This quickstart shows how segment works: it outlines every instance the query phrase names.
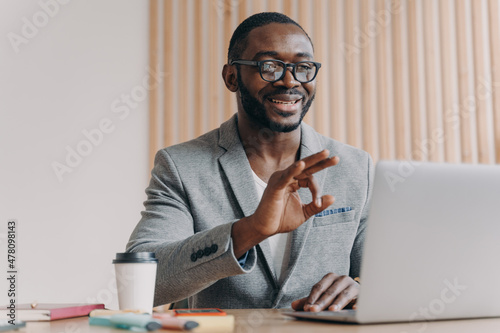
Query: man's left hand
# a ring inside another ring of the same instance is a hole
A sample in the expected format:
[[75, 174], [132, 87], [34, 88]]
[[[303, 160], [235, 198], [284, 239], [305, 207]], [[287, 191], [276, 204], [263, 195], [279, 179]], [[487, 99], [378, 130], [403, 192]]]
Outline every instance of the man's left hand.
[[306, 311], [317, 312], [325, 310], [336, 311], [343, 309], [345, 307], [349, 307], [356, 308], [356, 301], [359, 291], [359, 284], [350, 277], [348, 276], [341, 276], [334, 273], [328, 273], [316, 284], [312, 288], [309, 296], [292, 302], [292, 309], [300, 311]]

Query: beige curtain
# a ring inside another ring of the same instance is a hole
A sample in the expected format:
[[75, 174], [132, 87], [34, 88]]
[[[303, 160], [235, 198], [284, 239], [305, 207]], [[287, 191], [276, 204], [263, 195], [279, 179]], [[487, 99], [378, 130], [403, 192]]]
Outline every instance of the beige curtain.
[[264, 11], [282, 12], [299, 22], [313, 39], [316, 60], [323, 64], [318, 77], [316, 100], [305, 120], [323, 134], [368, 151], [375, 159], [390, 159], [442, 161], [457, 163], [500, 163], [500, 0], [168, 0], [150, 0], [150, 62], [153, 69], [164, 74], [161, 85], [150, 91], [150, 160], [159, 148], [194, 138], [216, 127], [236, 112], [235, 98], [224, 86], [221, 76], [222, 67], [226, 60], [228, 42], [236, 26], [249, 15]]

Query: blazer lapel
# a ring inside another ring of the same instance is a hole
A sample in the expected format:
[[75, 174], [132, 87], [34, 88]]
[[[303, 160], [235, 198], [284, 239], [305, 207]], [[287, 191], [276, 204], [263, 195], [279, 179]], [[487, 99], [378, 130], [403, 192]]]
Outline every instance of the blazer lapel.
[[255, 186], [249, 163], [239, 137], [237, 130], [235, 116], [228, 121], [222, 124], [220, 131], [219, 145], [227, 150], [219, 158], [219, 162], [227, 178], [244, 216], [248, 216], [253, 214], [258, 205], [259, 201], [257, 197]]
[[[220, 128], [219, 146], [227, 151], [219, 157], [219, 162], [226, 176], [243, 214], [243, 216], [249, 216], [254, 213], [259, 203], [259, 200], [256, 192], [254, 180], [249, 162], [247, 158], [238, 133], [237, 126], [237, 113], [232, 118], [222, 124]], [[272, 281], [277, 285], [277, 280], [270, 248], [269, 241], [265, 240], [257, 245], [257, 252], [267, 267]]]

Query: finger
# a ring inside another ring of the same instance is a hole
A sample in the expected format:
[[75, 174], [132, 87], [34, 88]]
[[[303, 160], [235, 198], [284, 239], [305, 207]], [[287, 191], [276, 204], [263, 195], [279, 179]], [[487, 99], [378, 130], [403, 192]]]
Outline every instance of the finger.
[[347, 305], [351, 300], [357, 296], [357, 289], [350, 282], [353, 280], [346, 276], [342, 276], [337, 278], [323, 294], [318, 299], [315, 303], [317, 305], [314, 310], [320, 311], [326, 309], [328, 306], [328, 310], [337, 311], [341, 309]]
[[332, 156], [321, 161], [305, 169], [304, 170], [301, 174], [295, 177], [297, 179], [301, 179], [309, 177], [311, 175], [329, 167], [334, 166], [338, 164], [340, 160], [338, 156]]
[[313, 201], [312, 203], [316, 205], [317, 208], [320, 208], [322, 204], [321, 203], [321, 189], [314, 176], [311, 175], [310, 177], [298, 181], [300, 187], [306, 187], [310, 190], [312, 195]]
[[339, 276], [334, 273], [328, 273], [317, 283], [312, 287], [310, 294], [307, 298], [306, 303], [304, 306], [304, 311], [309, 311], [311, 308], [321, 296], [328, 288], [334, 281], [334, 280]]
[[314, 165], [329, 157], [329, 151], [326, 149], [322, 150], [322, 151], [301, 159], [305, 164], [305, 169], [309, 168]]
[[337, 311], [349, 306], [349, 305], [354, 308], [353, 305], [355, 301], [358, 294], [358, 289], [355, 285], [351, 285], [345, 289], [337, 295], [337, 296], [332, 303], [328, 308], [328, 310], [333, 311]]
[[330, 166], [334, 165], [339, 162], [334, 159], [338, 157], [333, 157], [333, 161], [331, 158], [327, 158], [329, 153], [329, 151], [325, 149], [325, 150], [307, 157], [301, 160], [294, 163], [286, 169], [280, 174], [277, 186], [280, 188], [284, 188], [289, 184], [292, 179], [303, 179], [313, 174], [313, 172], [309, 172], [306, 176], [302, 174], [305, 169], [315, 165], [315, 164], [320, 163], [320, 166], [312, 170], [316, 170], [318, 171]]
[[357, 297], [356, 297], [352, 299], [344, 308], [352, 309], [356, 309], [357, 299]]
[[286, 169], [282, 171], [275, 172], [271, 177], [269, 181], [270, 186], [274, 179], [278, 179], [276, 185], [277, 189], [282, 189], [286, 187], [292, 180], [302, 172], [305, 167], [305, 163], [302, 161], [297, 161], [290, 166]]
[[312, 216], [317, 214], [321, 212], [331, 205], [335, 202], [335, 198], [331, 195], [325, 195], [321, 197], [320, 196], [321, 206], [318, 207], [314, 200], [310, 203], [306, 205], [303, 206], [303, 212], [306, 219], [308, 219]]
[[297, 300], [293, 301], [291, 304], [292, 308], [297, 311], [301, 311], [304, 310], [304, 305], [306, 304], [307, 298], [308, 297], [304, 297], [304, 298]]
[[348, 286], [348, 283], [340, 276], [336, 275], [334, 280], [329, 284], [327, 288], [325, 288], [321, 294], [316, 300], [311, 308], [311, 311], [320, 311], [331, 305], [338, 294]]

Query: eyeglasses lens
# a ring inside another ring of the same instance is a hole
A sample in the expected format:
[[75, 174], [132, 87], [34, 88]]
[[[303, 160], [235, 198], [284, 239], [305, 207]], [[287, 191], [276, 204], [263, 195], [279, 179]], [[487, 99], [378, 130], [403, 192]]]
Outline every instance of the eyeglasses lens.
[[268, 61], [261, 64], [261, 72], [264, 79], [270, 81], [276, 81], [280, 79], [284, 70], [283, 65], [278, 62]]
[[316, 66], [312, 63], [300, 63], [296, 66], [295, 71], [296, 79], [301, 82], [306, 82], [312, 80], [316, 72]]
[[[273, 82], [279, 80], [283, 74], [285, 68], [283, 64], [279, 62], [270, 61], [266, 61], [261, 64], [261, 73], [263, 78], [268, 81]], [[295, 71], [295, 78], [300, 82], [307, 82], [313, 79], [316, 73], [317, 69], [313, 63], [304, 62], [296, 65]]]

